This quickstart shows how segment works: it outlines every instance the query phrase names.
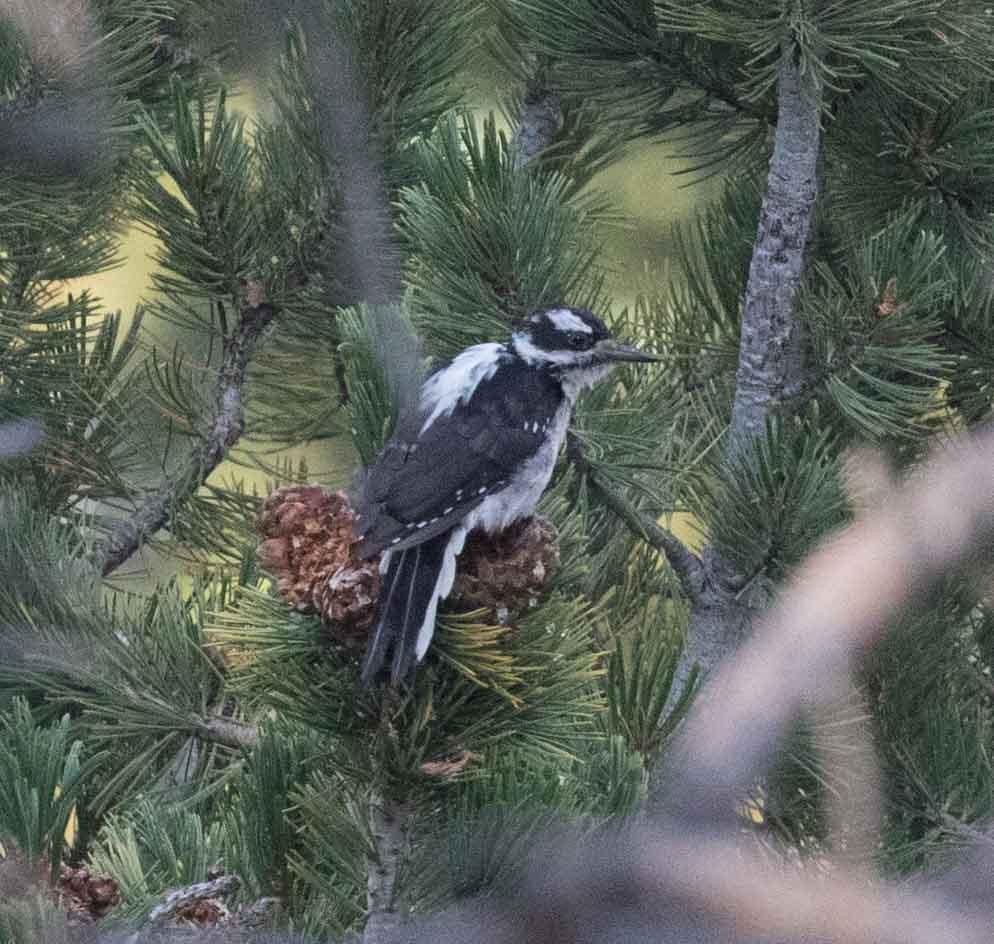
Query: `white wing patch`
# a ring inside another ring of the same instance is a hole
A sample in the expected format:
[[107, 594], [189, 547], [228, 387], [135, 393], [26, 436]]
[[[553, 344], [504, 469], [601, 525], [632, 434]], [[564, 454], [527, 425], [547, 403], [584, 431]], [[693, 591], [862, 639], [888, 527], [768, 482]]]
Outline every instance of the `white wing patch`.
[[547, 312], [546, 316], [558, 330], [565, 332], [571, 331], [592, 334], [594, 329], [569, 309], [555, 309]]
[[460, 403], [466, 403], [472, 396], [479, 384], [493, 376], [506, 349], [501, 343], [485, 343], [470, 347], [459, 354], [449, 365], [430, 377], [422, 387], [420, 404], [422, 413], [427, 414], [421, 430], [422, 435], [440, 416], [450, 415]]

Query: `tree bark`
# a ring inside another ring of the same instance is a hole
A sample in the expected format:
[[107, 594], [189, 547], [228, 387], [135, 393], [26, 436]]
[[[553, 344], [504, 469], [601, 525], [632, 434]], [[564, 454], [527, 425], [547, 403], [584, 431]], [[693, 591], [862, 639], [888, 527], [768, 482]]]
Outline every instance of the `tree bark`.
[[803, 277], [817, 191], [817, 168], [820, 146], [821, 90], [812, 74], [802, 75], [789, 49], [785, 49], [780, 63], [778, 117], [774, 145], [747, 284], [741, 328], [739, 360], [726, 455], [733, 459], [742, 454], [765, 429], [766, 418], [784, 402], [801, 392], [807, 377], [804, 329], [796, 317], [795, 299]]
[[406, 910], [399, 904], [398, 883], [401, 867], [407, 858], [410, 846], [410, 834], [414, 811], [413, 803], [374, 791], [370, 799], [370, 821], [373, 843], [373, 853], [367, 857], [367, 919], [363, 934], [363, 944], [384, 944], [398, 941], [397, 930], [406, 920]]
[[511, 146], [515, 167], [520, 169], [532, 162], [539, 154], [553, 143], [563, 124], [564, 119], [560, 97], [547, 80], [547, 69], [539, 69], [528, 85], [514, 131]]
[[[820, 147], [821, 89], [813, 75], [801, 73], [790, 48], [785, 47], [780, 64], [778, 115], [774, 144], [744, 300], [739, 358], [731, 420], [723, 461], [732, 465], [747, 456], [757, 438], [763, 436], [769, 416], [798, 402], [809, 378], [804, 330], [796, 314], [796, 297], [804, 274], [817, 194], [817, 175]], [[752, 598], [746, 592], [746, 578], [713, 546], [702, 551], [703, 580], [701, 592], [693, 599], [688, 636], [670, 693], [671, 706], [696, 664], [703, 679], [750, 635], [753, 622], [770, 600]], [[650, 808], [658, 807], [661, 777], [654, 776], [649, 800]]]

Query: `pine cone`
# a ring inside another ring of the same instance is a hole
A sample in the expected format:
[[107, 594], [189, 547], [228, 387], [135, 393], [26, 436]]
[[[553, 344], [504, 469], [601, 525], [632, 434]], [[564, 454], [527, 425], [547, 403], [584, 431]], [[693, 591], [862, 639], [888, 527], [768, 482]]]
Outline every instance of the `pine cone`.
[[380, 580], [377, 561], [351, 561], [336, 570], [315, 587], [314, 601], [326, 627], [332, 630], [333, 639], [346, 647], [360, 649], [364, 648], [376, 614]]
[[257, 550], [260, 565], [276, 577], [279, 593], [300, 612], [319, 613], [333, 638], [348, 645], [363, 645], [374, 618], [379, 586], [378, 560], [361, 560], [353, 554], [357, 540], [354, 529], [355, 514], [345, 492], [332, 492], [319, 486], [293, 486], [277, 490], [264, 503], [259, 522], [259, 530], [264, 540]]
[[535, 516], [517, 523], [499, 534], [489, 535], [481, 531], [471, 531], [460, 559], [452, 595], [453, 601], [466, 608], [486, 607], [500, 623], [508, 623], [509, 616], [536, 604], [543, 590], [557, 569], [559, 562], [558, 532], [548, 518]]
[[75, 868], [63, 865], [60, 870], [58, 889], [70, 918], [89, 920], [103, 917], [120, 902], [121, 898], [118, 883], [111, 877], [104, 875], [95, 875], [85, 868]]

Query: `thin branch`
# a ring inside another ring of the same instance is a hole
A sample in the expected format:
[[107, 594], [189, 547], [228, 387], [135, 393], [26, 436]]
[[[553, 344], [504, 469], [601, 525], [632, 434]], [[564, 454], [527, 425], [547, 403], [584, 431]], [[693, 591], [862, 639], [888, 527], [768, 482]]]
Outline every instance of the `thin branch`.
[[692, 602], [699, 601], [704, 591], [707, 576], [702, 561], [672, 532], [658, 524], [653, 516], [637, 508], [611, 487], [604, 477], [589, 460], [578, 437], [570, 431], [567, 436], [567, 458], [592, 487], [601, 503], [627, 525], [635, 535], [663, 554], [679, 580], [684, 591]]
[[114, 525], [109, 535], [94, 548], [94, 557], [104, 576], [111, 573], [131, 556], [145, 541], [170, 522], [175, 508], [183, 501], [191, 497], [223, 460], [228, 450], [238, 442], [244, 430], [244, 385], [249, 364], [262, 334], [276, 316], [276, 309], [265, 300], [243, 305], [238, 326], [224, 341], [221, 362], [214, 393], [214, 407], [201, 440], [192, 452], [189, 471], [175, 482], [166, 482], [157, 490], [146, 495], [131, 514]]
[[225, 874], [204, 882], [197, 883], [168, 892], [160, 903], [151, 909], [146, 920], [146, 924], [153, 925], [164, 923], [176, 919], [179, 913], [208, 900], [229, 898], [239, 889], [241, 882], [237, 876]]
[[252, 749], [259, 741], [259, 730], [255, 725], [220, 716], [212, 716], [201, 719], [196, 725], [196, 733], [201, 739], [224, 746], [236, 749]]
[[514, 131], [511, 146], [516, 168], [523, 168], [552, 144], [563, 125], [564, 117], [560, 97], [548, 82], [548, 68], [537, 70], [536, 75], [529, 82]]

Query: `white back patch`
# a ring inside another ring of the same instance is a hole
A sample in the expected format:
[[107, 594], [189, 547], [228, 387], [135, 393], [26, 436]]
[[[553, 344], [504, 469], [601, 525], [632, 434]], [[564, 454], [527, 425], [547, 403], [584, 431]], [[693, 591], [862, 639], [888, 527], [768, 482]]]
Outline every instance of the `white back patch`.
[[566, 332], [571, 331], [592, 334], [594, 329], [569, 309], [555, 309], [545, 313], [548, 318], [557, 329]]
[[430, 377], [422, 387], [420, 405], [423, 414], [427, 414], [421, 429], [422, 435], [439, 416], [450, 415], [459, 403], [467, 403], [481, 382], [493, 376], [506, 349], [501, 343], [485, 343], [470, 347], [462, 352], [447, 366]]

